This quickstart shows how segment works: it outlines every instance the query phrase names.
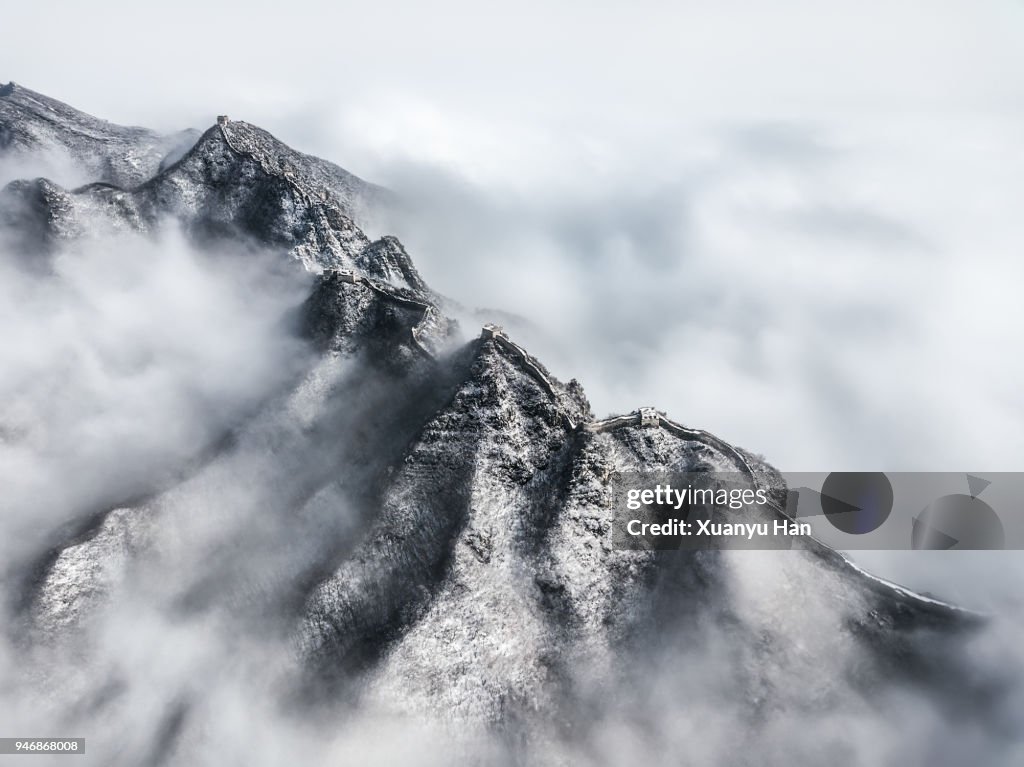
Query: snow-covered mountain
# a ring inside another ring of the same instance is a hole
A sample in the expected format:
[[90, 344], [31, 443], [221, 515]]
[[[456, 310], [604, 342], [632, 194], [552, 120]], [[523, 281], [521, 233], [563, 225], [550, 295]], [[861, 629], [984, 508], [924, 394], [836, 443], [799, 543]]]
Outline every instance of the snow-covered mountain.
[[[23, 719], [38, 730], [44, 713], [60, 732], [85, 737], [96, 764], [259, 762], [285, 764], [273, 743], [287, 743], [311, 763], [356, 753], [360, 761], [394, 756], [393, 738], [419, 744], [410, 759], [515, 763], [886, 764], [902, 757], [960, 758], [942, 739], [960, 727], [999, 740], [1001, 687], [971, 653], [984, 624], [979, 617], [871, 577], [813, 539], [800, 540], [793, 551], [619, 551], [609, 537], [617, 482], [631, 474], [662, 471], [743, 471], [778, 500], [786, 494], [781, 476], [761, 457], [666, 419], [596, 418], [578, 381], [562, 382], [498, 328], [459, 327], [449, 301], [428, 287], [397, 238], [369, 239], [356, 221], [384, 192], [330, 163], [296, 152], [256, 126], [223, 117], [205, 131], [168, 135], [111, 125], [13, 83], [0, 89], [0, 163], [25, 163], [37, 155], [63, 153], [90, 181], [71, 190], [43, 177], [12, 181], [0, 193], [4, 256], [46, 281], [82, 244], [181, 231], [190, 247], [215, 256], [221, 249], [255, 247], [307, 277], [305, 299], [280, 319], [308, 350], [296, 370], [238, 417], [126, 492], [97, 493], [45, 519], [35, 539], [15, 550], [3, 571], [9, 644], [4, 674], [30, 672], [11, 688], [40, 697]], [[266, 731], [229, 748], [238, 719]], [[15, 446], [19, 437], [0, 409], [0, 438]], [[20, 519], [35, 512], [8, 504], [3, 513]], [[345, 729], [355, 721], [374, 745]]]

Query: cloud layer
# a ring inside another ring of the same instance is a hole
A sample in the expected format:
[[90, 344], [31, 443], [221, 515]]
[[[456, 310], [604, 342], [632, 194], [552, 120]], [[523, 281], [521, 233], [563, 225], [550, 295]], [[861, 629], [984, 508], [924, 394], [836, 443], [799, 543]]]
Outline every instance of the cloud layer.
[[[404, 193], [409, 206], [381, 226], [397, 230], [433, 285], [467, 303], [519, 312], [541, 328], [530, 341], [561, 376], [582, 379], [599, 412], [626, 411], [648, 402], [760, 452], [786, 469], [961, 470], [968, 466], [1012, 471], [1024, 431], [1024, 411], [1011, 393], [1024, 371], [1010, 349], [1018, 344], [1024, 320], [1012, 286], [1023, 275], [1014, 248], [1024, 237], [1012, 203], [1024, 189], [1007, 168], [1010, 147], [977, 143], [978, 137], [1003, 142], [998, 123], [981, 122], [956, 133], [890, 128], [772, 124], [735, 125], [684, 134], [655, 176], [642, 147], [609, 147], [618, 161], [609, 171], [577, 157], [529, 180], [471, 181], [440, 169], [398, 163], [390, 169], [392, 186]], [[639, 156], [635, 171], [625, 159]]]
[[23, 257], [0, 253], [0, 323], [5, 341], [0, 350], [0, 479], [4, 492], [0, 505], [0, 559], [16, 567], [16, 552], [32, 551], [55, 524], [84, 521], [89, 514], [143, 497], [168, 484], [267, 397], [295, 376], [305, 363], [306, 351], [289, 326], [288, 311], [302, 300], [309, 283], [300, 270], [260, 252], [245, 251], [204, 254], [191, 247], [171, 228], [158, 239], [132, 235], [79, 243], [56, 255], [45, 269], [25, 269]]

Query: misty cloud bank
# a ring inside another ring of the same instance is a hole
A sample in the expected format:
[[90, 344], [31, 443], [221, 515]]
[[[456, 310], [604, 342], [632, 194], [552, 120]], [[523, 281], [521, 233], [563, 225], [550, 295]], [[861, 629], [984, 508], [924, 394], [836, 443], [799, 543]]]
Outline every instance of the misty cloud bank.
[[[311, 738], [297, 719], [288, 738], [273, 707], [284, 690], [272, 688], [291, 654], [278, 611], [251, 605], [318, 557], [308, 547], [313, 525], [324, 546], [338, 542], [326, 533], [351, 521], [329, 487], [308, 505], [313, 510], [291, 519], [279, 511], [305, 502], [305, 487], [323, 485], [316, 441], [307, 438], [303, 395], [281, 399], [302, 378], [311, 397], [342, 373], [317, 374], [308, 346], [297, 335], [295, 312], [310, 290], [311, 277], [279, 255], [228, 245], [201, 251], [170, 226], [157, 236], [125, 235], [88, 240], [66, 247], [41, 266], [5, 249], [0, 254], [0, 478], [0, 533], [5, 629], [0, 646], [0, 714], [7, 733], [80, 732], [93, 742], [89, 764], [161, 763], [181, 727], [198, 728], [204, 740], [238, 742], [271, 765], [300, 755]], [[27, 570], [46, 561], [47, 547], [95, 524], [100, 531], [61, 553], [41, 586], [75, 598], [72, 603], [45, 603], [49, 624], [31, 626], [20, 609]]]
[[0, 259], [0, 323], [5, 341], [0, 348], [0, 483], [5, 488], [0, 504], [0, 560], [13, 564], [20, 548], [39, 544], [47, 528], [150, 494], [174, 479], [268, 396], [294, 377], [306, 362], [307, 351], [293, 333], [288, 314], [304, 297], [310, 281], [297, 269], [284, 269], [266, 253], [227, 250], [210, 256], [191, 247], [171, 228], [156, 240], [131, 234], [71, 245], [40, 268], [41, 256], [28, 269], [24, 258], [4, 250]]
[[1013, 155], [998, 122], [979, 121], [947, 133], [922, 124], [751, 124], [680, 132], [674, 140], [653, 143], [670, 154], [651, 156], [643, 146], [609, 141], [599, 154], [557, 144], [515, 176], [508, 168], [475, 177], [401, 159], [379, 170], [407, 204], [380, 226], [398, 233], [435, 287], [470, 305], [518, 312], [537, 327], [527, 340], [560, 376], [583, 380], [598, 413], [625, 412], [641, 404], [656, 404], [675, 416], [763, 453], [779, 466], [802, 470], [1012, 470], [1024, 444], [1024, 409], [1014, 394], [1024, 370], [1012, 349], [1020, 344], [1024, 318], [1013, 287], [1024, 275], [1014, 248], [1024, 237], [1013, 203], [1024, 190], [1006, 164]]

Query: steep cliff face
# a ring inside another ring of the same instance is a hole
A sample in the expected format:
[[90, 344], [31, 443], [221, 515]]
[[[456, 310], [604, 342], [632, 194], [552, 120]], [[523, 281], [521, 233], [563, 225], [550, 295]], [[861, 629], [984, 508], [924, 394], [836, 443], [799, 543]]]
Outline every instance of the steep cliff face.
[[[579, 383], [564, 384], [496, 328], [465, 338], [394, 237], [370, 242], [351, 217], [370, 187], [333, 165], [296, 153], [254, 126], [222, 119], [171, 163], [163, 139], [145, 130], [113, 127], [18, 87], [0, 96], [0, 128], [6, 147], [30, 152], [51, 141], [66, 147], [94, 172], [96, 183], [69, 191], [43, 179], [12, 183], [2, 193], [5, 227], [22, 252], [53, 253], [65, 243], [123, 230], [155, 232], [176, 220], [199, 248], [252, 240], [318, 275], [295, 325], [314, 351], [307, 369], [207, 452], [196, 455], [178, 482], [120, 507], [69, 522], [6, 593], [22, 641], [32, 647], [73, 648], [104, 674], [80, 679], [73, 695], [46, 673], [69, 727], [91, 727], [95, 711], [71, 703], [91, 699], [109, 720], [128, 716], [132, 670], [103, 638], [119, 605], [133, 605], [232, 636], [229, 646], [274, 637], [272, 666], [293, 699], [364, 706], [370, 710], [472, 724], [553, 761], [600, 760], [583, 746], [598, 726], [647, 718], [651, 736], [679, 748], [663, 715], [665, 664], [681, 664], [672, 716], [722, 703], [748, 733], [731, 746], [746, 750], [786, 712], [856, 711], [861, 716], [873, 695], [893, 684], [928, 693], [940, 708], [988, 688], [963, 682], [963, 648], [977, 618], [865, 576], [838, 554], [809, 539], [787, 552], [667, 552], [614, 550], [610, 534], [616, 483], [632, 472], [742, 470], [776, 495], [785, 489], [772, 466], [697, 429], [630, 416], [597, 423]], [[203, 727], [187, 715], [214, 706], [192, 679], [160, 678], [160, 699], [175, 704], [158, 716], [151, 739], [110, 757], [109, 763], [136, 763], [202, 738]], [[216, 666], [224, 645], [211, 639], [203, 662]], [[724, 740], [718, 755], [728, 763], [744, 764]], [[710, 657], [718, 664], [713, 685], [706, 674]]]

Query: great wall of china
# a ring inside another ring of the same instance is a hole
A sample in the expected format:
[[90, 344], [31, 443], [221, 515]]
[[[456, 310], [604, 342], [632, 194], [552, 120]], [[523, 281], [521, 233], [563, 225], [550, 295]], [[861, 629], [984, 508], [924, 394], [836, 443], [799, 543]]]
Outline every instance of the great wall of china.
[[[573, 431], [580, 430], [590, 433], [603, 433], [627, 426], [640, 426], [646, 428], [662, 428], [684, 439], [694, 440], [715, 448], [732, 458], [741, 472], [757, 485], [757, 478], [748, 460], [739, 450], [707, 431], [684, 426], [669, 419], [664, 413], [649, 407], [643, 407], [629, 414], [613, 416], [605, 419], [578, 424], [568, 415], [564, 416]], [[483, 327], [482, 338], [490, 339], [511, 353], [512, 357], [520, 362], [526, 371], [561, 405], [563, 395], [559, 392], [536, 360], [520, 346], [511, 340], [499, 325], [488, 324]]]

